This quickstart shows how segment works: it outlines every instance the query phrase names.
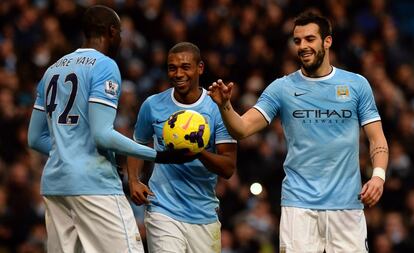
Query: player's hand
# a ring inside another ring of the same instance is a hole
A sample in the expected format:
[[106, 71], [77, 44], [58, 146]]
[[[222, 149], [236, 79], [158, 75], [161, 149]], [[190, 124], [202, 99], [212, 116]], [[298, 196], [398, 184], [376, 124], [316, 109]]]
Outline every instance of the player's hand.
[[371, 207], [375, 205], [379, 200], [383, 193], [383, 188], [384, 182], [381, 178], [374, 176], [368, 182], [364, 184], [360, 193], [361, 200], [362, 202], [363, 203], [369, 207]]
[[232, 93], [232, 89], [234, 85], [232, 81], [226, 85], [221, 79], [218, 79], [217, 82], [213, 82], [212, 85], [209, 86], [208, 90], [208, 94], [219, 107], [223, 107], [230, 102], [230, 100]]
[[129, 181], [130, 196], [132, 201], [137, 205], [148, 204], [150, 203], [147, 197], [149, 195], [154, 196], [154, 193], [144, 184], [139, 181], [135, 180], [133, 181]]
[[176, 164], [180, 164], [193, 161], [194, 160], [198, 158], [199, 154], [195, 154], [190, 152], [189, 149], [168, 149], [170, 150], [161, 151], [157, 151], [157, 154], [155, 159], [155, 163], [161, 163], [165, 164], [167, 163]]

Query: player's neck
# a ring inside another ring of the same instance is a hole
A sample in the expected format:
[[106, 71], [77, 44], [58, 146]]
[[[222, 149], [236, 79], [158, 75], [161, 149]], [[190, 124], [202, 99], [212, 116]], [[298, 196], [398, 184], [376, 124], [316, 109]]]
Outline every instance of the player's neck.
[[314, 71], [310, 72], [311, 71], [306, 71], [302, 66], [301, 70], [304, 76], [306, 76], [312, 78], [318, 78], [326, 76], [333, 72], [333, 66], [328, 62], [324, 63], [319, 67], [319, 68]]
[[106, 43], [104, 38], [91, 38], [89, 39], [83, 43], [82, 48], [92, 48], [104, 54], [107, 54], [107, 47], [108, 49], [107, 43]]
[[197, 89], [187, 92], [189, 93], [182, 94], [181, 92], [181, 94], [176, 91], [174, 92], [174, 96], [177, 101], [183, 104], [192, 104], [198, 101], [200, 98], [203, 92], [202, 88], [201, 87], [197, 87]]

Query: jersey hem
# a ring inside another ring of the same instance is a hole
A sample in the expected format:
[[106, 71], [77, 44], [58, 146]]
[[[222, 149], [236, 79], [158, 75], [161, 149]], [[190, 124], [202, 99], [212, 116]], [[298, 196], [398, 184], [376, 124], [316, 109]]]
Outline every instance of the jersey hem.
[[45, 108], [42, 106], [38, 105], [34, 105], [34, 107], [33, 108], [40, 111], [45, 111]]
[[91, 98], [90, 97], [89, 102], [101, 104], [112, 107], [112, 108], [117, 109], [117, 105], [115, 104], [102, 99], [96, 98]]
[[231, 140], [224, 140], [216, 141], [215, 144], [227, 144], [225, 143], [233, 144], [237, 143], [237, 140], [233, 140], [235, 139]]
[[302, 208], [306, 209], [319, 210], [353, 210], [357, 209], [360, 210], [364, 209], [363, 205], [361, 204], [351, 204], [343, 206], [330, 206], [316, 205], [302, 204], [304, 203], [287, 202], [285, 201], [281, 203], [281, 206], [290, 207]]
[[271, 119], [267, 113], [261, 108], [259, 106], [256, 105], [252, 107], [254, 108], [260, 112], [263, 116], [269, 125], [271, 123]]
[[83, 192], [66, 192], [64, 193], [60, 191], [42, 191], [41, 194], [43, 196], [70, 196], [89, 195], [125, 195], [125, 193], [123, 192]]
[[375, 118], [367, 120], [361, 123], [361, 126], [364, 126], [370, 123], [376, 122], [377, 121], [381, 121], [381, 118], [379, 117], [375, 117]]
[[218, 217], [216, 217], [213, 219], [200, 219], [195, 221], [194, 219], [188, 219], [174, 215], [171, 213], [163, 209], [157, 207], [151, 206], [147, 206], [145, 211], [159, 213], [167, 216], [173, 219], [178, 221], [187, 223], [192, 224], [203, 224], [201, 225], [210, 224], [218, 221]]

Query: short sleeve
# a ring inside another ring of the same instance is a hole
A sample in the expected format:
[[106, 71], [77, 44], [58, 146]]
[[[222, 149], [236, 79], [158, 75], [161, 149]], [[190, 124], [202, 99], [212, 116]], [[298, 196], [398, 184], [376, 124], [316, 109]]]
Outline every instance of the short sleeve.
[[139, 143], [145, 144], [150, 142], [154, 133], [152, 125], [151, 112], [151, 108], [150, 103], [148, 99], [146, 99], [140, 108], [137, 118], [137, 121], [135, 125], [134, 134], [133, 136], [135, 141]]
[[369, 83], [364, 77], [360, 76], [361, 78], [361, 82], [359, 98], [358, 103], [358, 113], [360, 125], [363, 126], [367, 124], [372, 122], [381, 120], [376, 106], [375, 101], [372, 90]]
[[281, 105], [281, 101], [280, 97], [282, 91], [280, 81], [276, 80], [270, 84], [263, 92], [254, 106], [254, 108], [258, 110], [265, 118], [268, 123], [269, 125], [273, 119], [279, 115], [279, 113]]
[[104, 104], [110, 106], [116, 109], [117, 107], [121, 89], [121, 81], [120, 72], [118, 67], [116, 63], [110, 58], [106, 57], [103, 61], [98, 63], [92, 71], [91, 76], [91, 88], [90, 92], [89, 101]]
[[44, 88], [44, 75], [43, 77], [39, 82], [36, 91], [36, 98], [34, 106], [34, 108], [38, 110], [45, 111], [45, 105]]
[[217, 107], [217, 111], [214, 113], [215, 117], [215, 144], [230, 143], [237, 143], [237, 141], [231, 137], [227, 130], [227, 129], [225, 126], [220, 113]]

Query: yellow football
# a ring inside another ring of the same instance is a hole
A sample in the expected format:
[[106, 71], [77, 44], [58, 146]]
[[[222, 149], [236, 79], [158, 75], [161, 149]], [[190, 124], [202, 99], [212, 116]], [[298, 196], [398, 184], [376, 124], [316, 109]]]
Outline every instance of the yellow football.
[[163, 127], [163, 137], [165, 145], [169, 148], [174, 149], [182, 149], [187, 148], [193, 153], [197, 153], [202, 151], [207, 145], [209, 141], [210, 135], [210, 130], [209, 125], [205, 117], [199, 113], [195, 111], [191, 110], [181, 110], [172, 114], [165, 123]]

